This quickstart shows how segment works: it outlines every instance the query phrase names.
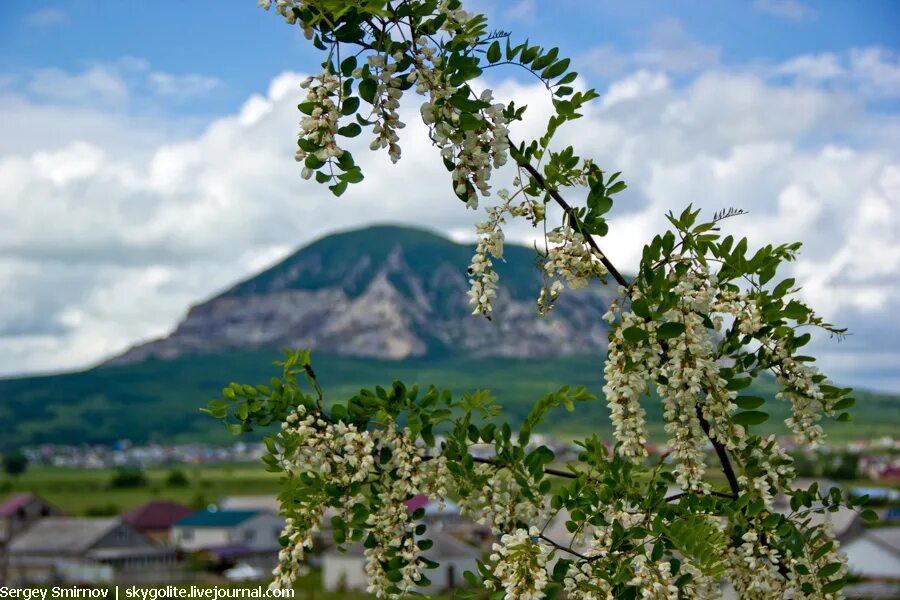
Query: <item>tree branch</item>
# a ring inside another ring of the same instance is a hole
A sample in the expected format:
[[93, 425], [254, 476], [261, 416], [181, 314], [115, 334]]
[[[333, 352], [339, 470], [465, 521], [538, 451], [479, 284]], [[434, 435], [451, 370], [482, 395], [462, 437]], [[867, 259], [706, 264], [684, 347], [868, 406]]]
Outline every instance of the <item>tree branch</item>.
[[[599, 256], [601, 261], [611, 276], [621, 285], [627, 287], [628, 283], [599, 247], [592, 235], [585, 233], [581, 228], [572, 206], [565, 201], [556, 190], [550, 188], [547, 184], [542, 174], [529, 162], [525, 161], [521, 162], [517, 161], [517, 164], [528, 172], [536, 181], [566, 213], [569, 216], [570, 220], [582, 235], [590, 246]], [[511, 146], [514, 146], [512, 140], [508, 138], [507, 139]]]
[[723, 444], [712, 435], [710, 426], [708, 422], [702, 414], [701, 407], [697, 404], [696, 411], [701, 427], [713, 446], [722, 466], [723, 472], [729, 484], [734, 500], [738, 497], [740, 490], [737, 478], [726, 449]]

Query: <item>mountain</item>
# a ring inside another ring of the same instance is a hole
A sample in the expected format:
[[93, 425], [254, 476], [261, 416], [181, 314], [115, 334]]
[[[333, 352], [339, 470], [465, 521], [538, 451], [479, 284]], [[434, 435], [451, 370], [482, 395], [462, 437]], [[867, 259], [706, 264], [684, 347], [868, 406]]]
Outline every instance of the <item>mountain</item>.
[[[546, 318], [536, 316], [535, 296], [542, 282], [532, 249], [511, 245], [506, 248], [506, 262], [498, 265], [502, 285], [493, 322], [472, 316], [466, 299], [468, 265], [473, 249], [422, 230], [384, 226], [333, 235], [314, 242], [271, 268], [194, 307], [170, 336], [138, 345], [97, 368], [69, 374], [0, 380], [0, 450], [39, 443], [75, 444], [108, 443], [124, 438], [139, 442], [226, 442], [233, 439], [219, 423], [198, 411], [230, 382], [261, 383], [280, 373], [271, 363], [279, 358], [281, 347], [309, 347], [327, 399], [346, 399], [362, 388], [388, 384], [395, 378], [410, 384], [436, 384], [457, 394], [479, 388], [492, 389], [510, 422], [519, 424], [539, 397], [564, 385], [581, 385], [601, 397], [606, 331], [601, 316], [612, 298], [602, 285], [563, 294], [557, 309]], [[886, 435], [896, 432], [900, 403], [897, 396], [858, 393], [853, 424], [831, 423], [828, 432], [836, 438]], [[562, 436], [611, 433], [607, 408], [602, 400], [583, 405], [575, 412], [556, 411], [547, 421], [546, 428]], [[768, 409], [774, 417], [763, 430], [783, 433], [788, 404], [774, 401]], [[647, 418], [658, 441], [663, 439], [659, 401], [646, 399]], [[773, 380], [758, 381], [745, 393], [772, 399], [776, 390]]]
[[194, 307], [171, 335], [140, 345], [109, 361], [108, 365], [134, 364], [152, 358], [169, 359], [234, 351], [289, 347], [307, 347], [335, 355], [397, 360], [429, 356], [507, 357], [530, 358], [601, 353], [607, 344], [605, 323], [601, 318], [612, 298], [608, 289], [600, 286], [563, 295], [555, 311], [545, 317], [538, 316], [535, 303], [542, 281], [533, 249], [509, 244], [505, 249], [505, 261], [496, 265], [501, 279], [493, 322], [472, 316], [466, 293], [468, 289], [466, 269], [475, 249], [423, 230], [394, 226], [377, 226], [328, 236], [310, 244], [271, 268]]

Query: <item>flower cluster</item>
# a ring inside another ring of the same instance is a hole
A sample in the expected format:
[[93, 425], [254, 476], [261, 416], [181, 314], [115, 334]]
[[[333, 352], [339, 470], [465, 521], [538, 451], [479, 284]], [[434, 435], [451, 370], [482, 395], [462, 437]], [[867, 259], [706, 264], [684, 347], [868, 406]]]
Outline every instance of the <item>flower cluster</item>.
[[792, 590], [792, 598], [799, 600], [837, 600], [844, 596], [839, 592], [828, 592], [823, 589], [824, 583], [818, 574], [828, 570], [827, 578], [832, 579], [843, 577], [847, 571], [847, 556], [839, 551], [839, 543], [834, 537], [830, 523], [825, 522], [810, 529], [806, 534], [808, 539], [807, 546], [811, 551], [807, 557], [799, 558], [787, 556], [786, 561], [790, 568], [788, 587]]
[[[373, 454], [377, 442], [369, 431], [357, 431], [356, 426], [330, 422], [300, 405], [282, 424], [283, 433], [297, 442], [297, 450], [282, 458], [282, 466], [286, 472], [296, 475], [303, 473], [315, 473], [327, 484], [347, 487], [365, 480], [375, 465]], [[305, 550], [312, 547], [312, 535], [318, 528], [325, 508], [316, 497], [303, 503], [288, 505], [289, 513], [283, 534], [288, 540], [288, 545], [280, 551], [280, 565], [274, 570], [275, 578], [272, 585], [277, 588], [284, 588], [292, 585], [304, 557]]]
[[557, 227], [548, 232], [546, 238], [549, 245], [544, 264], [544, 272], [552, 281], [549, 288], [543, 286], [537, 303], [542, 313], [548, 311], [557, 299], [563, 288], [563, 280], [572, 290], [586, 287], [593, 277], [604, 277], [607, 272], [598, 255], [591, 249], [583, 235], [569, 227]]
[[796, 475], [792, 465], [793, 460], [790, 456], [777, 442], [774, 435], [761, 439], [758, 444], [748, 447], [746, 464], [753, 467], [753, 474], [742, 473], [738, 478], [740, 485], [757, 493], [768, 509], [772, 509], [775, 496], [779, 493], [789, 488], [790, 483]]
[[[384, 55], [378, 54], [368, 56], [368, 63], [375, 75], [376, 82], [375, 101], [373, 112], [377, 120], [372, 129], [376, 136], [369, 146], [371, 150], [387, 148], [391, 160], [394, 164], [400, 159], [401, 153], [397, 131], [406, 126], [399, 118], [398, 110], [403, 92], [401, 86], [403, 82], [401, 78], [395, 75], [397, 70], [397, 62], [403, 59], [403, 54], [398, 52], [393, 56], [394, 62], [389, 62]], [[356, 71], [353, 76], [359, 77], [362, 71]]]
[[[544, 591], [549, 581], [546, 566], [550, 550], [535, 539], [539, 532], [535, 527], [530, 530], [520, 529], [502, 536], [499, 543], [493, 544], [493, 553], [489, 558], [494, 564], [493, 573], [505, 593], [504, 600], [539, 600], [544, 598]], [[496, 584], [489, 579], [485, 584], [492, 589]]]
[[768, 351], [769, 357], [776, 374], [776, 380], [784, 389], [775, 395], [779, 400], [788, 399], [792, 406], [792, 414], [785, 422], [801, 440], [812, 446], [820, 444], [824, 438], [824, 431], [818, 423], [823, 412], [828, 413], [827, 407], [823, 405], [824, 396], [819, 379], [825, 379], [820, 376], [816, 367], [805, 364], [794, 359], [782, 340], [769, 337], [763, 341], [763, 347]]
[[781, 559], [778, 552], [761, 543], [758, 533], [752, 529], [742, 534], [740, 546], [730, 547], [726, 559], [730, 575], [729, 579], [741, 598], [749, 600], [766, 600], [785, 597], [785, 580], [780, 574], [778, 569]]
[[633, 561], [634, 578], [628, 584], [639, 589], [640, 597], [646, 600], [677, 600], [679, 596], [679, 588], [674, 584], [675, 579], [672, 575], [671, 564], [667, 561], [651, 562], [645, 554], [638, 554]]
[[568, 599], [575, 600], [615, 600], [611, 585], [608, 580], [598, 575], [599, 568], [596, 562], [583, 560], [570, 563], [563, 581], [563, 588]]
[[[340, 89], [338, 77], [324, 73], [314, 77], [308, 77], [300, 86], [308, 90], [306, 100], [301, 106], [308, 105], [308, 115], [301, 120], [299, 136], [301, 140], [309, 140], [317, 149], [311, 153], [318, 161], [325, 162], [333, 158], [338, 158], [345, 152], [337, 145], [336, 138], [340, 116], [339, 106], [340, 100]], [[311, 154], [301, 146], [297, 151], [295, 157], [297, 161], [304, 161]], [[309, 179], [312, 175], [313, 170], [305, 166], [302, 173], [303, 179]]]
[[[760, 312], [751, 296], [718, 284], [717, 278], [702, 264], [694, 264], [686, 272], [671, 270], [672, 292], [680, 301], [662, 314], [661, 322], [623, 310], [614, 302], [605, 318], [613, 323], [619, 317], [620, 324], [611, 339], [606, 367], [606, 393], [618, 439], [626, 456], [643, 458], [646, 429], [638, 399], [652, 380], [662, 400], [666, 431], [670, 434], [669, 443], [677, 462], [676, 472], [678, 484], [688, 491], [708, 491], [710, 485], [703, 480], [706, 471], [704, 445], [707, 435], [704, 426], [708, 427], [710, 436], [732, 452], [742, 450], [748, 441], [745, 429], [733, 421], [737, 392], [728, 389], [728, 382], [722, 377], [715, 332], [720, 330], [726, 317], [733, 319], [738, 330], [746, 334], [754, 334], [762, 328]], [[632, 304], [643, 300], [639, 289], [629, 290]], [[691, 259], [674, 254], [671, 259], [677, 262]], [[626, 338], [625, 331], [631, 332], [631, 342]], [[667, 326], [672, 333], [661, 334]]]
[[[631, 312], [621, 312], [620, 326], [614, 330], [609, 343], [606, 363], [604, 368], [605, 384], [603, 389], [610, 412], [616, 438], [620, 445], [620, 452], [625, 456], [638, 460], [645, 457], [648, 435], [645, 418], [645, 411], [640, 405], [640, 397], [647, 389], [648, 372], [655, 370], [659, 365], [662, 351], [658, 344], [635, 345], [626, 341], [624, 331], [631, 328], [637, 328], [646, 333], [649, 338], [655, 331], [656, 323], [646, 321]], [[614, 301], [603, 318], [612, 323], [620, 312], [619, 303]]]
[[414, 46], [414, 78], [417, 93], [428, 97], [420, 110], [423, 122], [431, 128], [431, 138], [434, 144], [440, 148], [443, 159], [453, 165], [452, 175], [454, 190], [458, 196], [465, 199], [468, 207], [477, 209], [479, 193], [486, 197], [490, 192], [489, 182], [493, 168], [499, 168], [507, 162], [509, 147], [507, 122], [502, 104], [494, 103], [491, 90], [484, 90], [478, 100], [488, 105], [477, 118], [479, 122], [475, 128], [460, 129], [460, 119], [463, 113], [451, 100], [460, 88], [450, 83], [444, 67], [444, 59], [430, 44], [428, 38], [420, 37]]
[[477, 464], [475, 468], [475, 475], [470, 482], [458, 482], [463, 493], [459, 501], [461, 511], [481, 524], [489, 524], [495, 536], [508, 531], [519, 522], [537, 523], [544, 513], [544, 507], [529, 499], [529, 495], [524, 493], [519, 481], [526, 481], [530, 483], [530, 476], [515, 477], [507, 470], [498, 468], [489, 464]]
[[[446, 496], [450, 478], [445, 460], [423, 461], [423, 449], [417, 446], [408, 428], [398, 429], [394, 421], [388, 421], [382, 429], [358, 430], [355, 425], [331, 421], [301, 405], [287, 417], [281, 428], [287, 445], [294, 449], [282, 456], [282, 466], [287, 473], [319, 477], [322, 490], [327, 487], [347, 490], [342, 507], [345, 522], [350, 522], [349, 508], [368, 501], [359, 490], [362, 483], [370, 483], [377, 492], [373, 510], [369, 514], [366, 525], [375, 543], [365, 550], [369, 591], [380, 597], [390, 597], [389, 589], [411, 590], [421, 578], [414, 522], [404, 502], [410, 497], [422, 493]], [[310, 548], [325, 509], [324, 498], [314, 495], [299, 503], [292, 502], [287, 505], [288, 517], [284, 535], [289, 542], [282, 551], [273, 586], [281, 588], [290, 586], [295, 579], [306, 549]], [[400, 560], [400, 581], [389, 578], [384, 565]], [[390, 457], [376, 462], [375, 456]]]
[[475, 307], [472, 314], [490, 316], [493, 306], [493, 300], [496, 296], [499, 277], [498, 273], [494, 270], [492, 258], [502, 260], [505, 235], [502, 229], [507, 214], [517, 217], [527, 214], [528, 210], [525, 203], [512, 204], [507, 190], [501, 190], [499, 196], [504, 200], [503, 204], [487, 209], [488, 220], [477, 224], [476, 229], [479, 237], [477, 246], [468, 270], [470, 289], [468, 293], [469, 303]]

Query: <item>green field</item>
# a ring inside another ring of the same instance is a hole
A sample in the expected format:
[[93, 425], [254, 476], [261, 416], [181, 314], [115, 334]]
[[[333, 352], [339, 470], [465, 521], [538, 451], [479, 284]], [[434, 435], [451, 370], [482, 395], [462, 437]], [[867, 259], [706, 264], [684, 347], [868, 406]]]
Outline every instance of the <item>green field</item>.
[[[71, 516], [83, 516], [93, 512], [124, 512], [151, 499], [166, 499], [178, 501], [196, 508], [201, 508], [225, 495], [241, 495], [278, 494], [278, 475], [265, 471], [262, 463], [248, 464], [230, 464], [198, 467], [184, 466], [150, 469], [145, 472], [149, 481], [148, 485], [135, 488], [116, 488], [109, 486], [115, 472], [111, 469], [79, 469], [64, 467], [33, 467], [17, 478], [0, 480], [0, 498], [19, 491], [36, 493]], [[167, 486], [165, 480], [174, 467], [187, 474], [189, 485], [182, 487]]]
[[[124, 438], [139, 443], [151, 441], [227, 443], [234, 440], [219, 423], [198, 411], [229, 382], [266, 383], [280, 371], [271, 364], [280, 357], [275, 351], [234, 353], [95, 369], [63, 375], [0, 380], [0, 422], [6, 423], [0, 449], [40, 443], [74, 444], [111, 442]], [[388, 384], [395, 378], [410, 384], [436, 384], [457, 393], [480, 388], [492, 389], [512, 423], [519, 423], [539, 397], [564, 385], [584, 385], [594, 394], [602, 396], [603, 364], [600, 356], [541, 359], [466, 359], [450, 357], [406, 360], [401, 362], [314, 355], [314, 364], [328, 399], [346, 399], [361, 388]], [[852, 424], [829, 423], [828, 431], [836, 441], [895, 434], [900, 424], [900, 397], [860, 392]], [[570, 438], [594, 432], [607, 437], [611, 430], [605, 403], [601, 400], [581, 406], [575, 413], [558, 412], [549, 420], [549, 430], [560, 437]], [[760, 431], [782, 433], [786, 431], [780, 423], [787, 415], [787, 403], [771, 401], [768, 409], [774, 417]], [[661, 412], [658, 401], [647, 399], [646, 405], [652, 432], [661, 432]], [[744, 393], [771, 398], [776, 390], [773, 380], [758, 383]]]

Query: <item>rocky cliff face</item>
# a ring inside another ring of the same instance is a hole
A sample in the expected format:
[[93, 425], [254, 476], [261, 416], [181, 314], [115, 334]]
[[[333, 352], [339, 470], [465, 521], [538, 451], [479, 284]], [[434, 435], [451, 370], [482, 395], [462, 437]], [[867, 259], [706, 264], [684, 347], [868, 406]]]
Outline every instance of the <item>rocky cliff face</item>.
[[544, 318], [537, 314], [535, 301], [541, 281], [532, 249], [515, 246], [506, 247], [506, 263], [499, 266], [501, 286], [492, 322], [471, 315], [466, 295], [468, 285], [465, 271], [473, 249], [428, 232], [400, 227], [380, 226], [330, 236], [305, 247], [282, 262], [205, 303], [194, 306], [171, 335], [132, 348], [107, 364], [129, 364], [150, 358], [171, 359], [189, 355], [213, 354], [236, 349], [307, 347], [322, 352], [348, 356], [399, 359], [414, 356], [457, 354], [472, 356], [534, 357], [595, 353], [606, 348], [606, 327], [601, 318], [612, 297], [602, 286], [563, 294], [556, 310]]

